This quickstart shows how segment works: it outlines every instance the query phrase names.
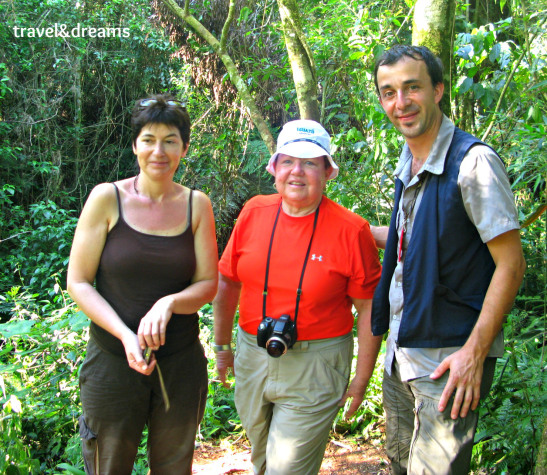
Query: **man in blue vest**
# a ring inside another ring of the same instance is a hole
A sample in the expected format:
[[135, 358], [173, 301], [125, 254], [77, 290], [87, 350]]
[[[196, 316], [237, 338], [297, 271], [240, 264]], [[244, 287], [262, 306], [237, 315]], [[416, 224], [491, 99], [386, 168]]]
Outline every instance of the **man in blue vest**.
[[502, 327], [504, 317], [510, 310], [523, 277], [525, 266], [520, 239], [518, 216], [503, 163], [494, 151], [474, 137], [458, 129], [442, 112], [439, 106], [444, 90], [441, 62], [425, 47], [396, 45], [382, 55], [376, 63], [375, 82], [380, 102], [390, 120], [406, 141], [395, 173], [396, 179], [395, 205], [389, 228], [373, 229], [376, 240], [387, 239], [381, 280], [374, 297], [371, 329], [376, 336], [388, 332], [383, 390], [386, 419], [387, 450], [394, 474], [468, 474], [478, 416], [475, 410], [491, 386], [496, 358], [502, 355], [504, 349]]

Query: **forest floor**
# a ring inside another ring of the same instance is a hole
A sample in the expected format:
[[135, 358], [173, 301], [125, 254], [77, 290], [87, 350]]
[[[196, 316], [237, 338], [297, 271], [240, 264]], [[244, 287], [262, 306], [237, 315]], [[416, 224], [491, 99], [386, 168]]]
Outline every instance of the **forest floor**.
[[[331, 439], [327, 447], [319, 475], [353, 475], [362, 474], [385, 475], [389, 474], [389, 464], [382, 446], [366, 442], [357, 442], [353, 440]], [[218, 443], [203, 442], [195, 449], [193, 468], [193, 474], [200, 475], [225, 475], [229, 474], [248, 475], [253, 473], [250, 460], [250, 444], [244, 437], [236, 441], [224, 439]]]

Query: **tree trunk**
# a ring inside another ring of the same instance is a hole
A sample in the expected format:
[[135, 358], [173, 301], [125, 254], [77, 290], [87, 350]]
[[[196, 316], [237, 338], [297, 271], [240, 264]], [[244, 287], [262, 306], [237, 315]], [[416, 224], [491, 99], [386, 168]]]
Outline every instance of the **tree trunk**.
[[218, 55], [226, 68], [231, 81], [237, 89], [241, 99], [248, 110], [252, 121], [257, 128], [270, 153], [274, 154], [275, 148], [275, 141], [245, 82], [239, 74], [237, 67], [231, 57], [226, 51], [226, 41], [228, 30], [233, 19], [233, 14], [235, 6], [235, 0], [230, 0], [229, 12], [222, 32], [222, 36], [220, 41], [215, 38], [199, 21], [188, 12], [188, 0], [186, 0], [184, 9], [179, 6], [174, 0], [161, 0], [166, 7], [177, 17], [186, 23], [200, 36], [209, 44]]
[[294, 80], [301, 119], [311, 119], [316, 121], [320, 121], [320, 111], [318, 97], [316, 70], [312, 54], [301, 27], [301, 23], [297, 0], [277, 0], [281, 18], [283, 31]]
[[451, 101], [452, 67], [452, 57], [454, 33], [455, 0], [417, 0], [414, 11], [413, 20], [412, 43], [416, 45], [426, 46], [440, 58], [444, 67], [444, 73], [445, 95], [448, 95], [450, 100], [445, 100], [442, 104], [443, 110], [448, 116]]
[[534, 475], [547, 475], [547, 416], [544, 421], [543, 430], [541, 440], [539, 446]]

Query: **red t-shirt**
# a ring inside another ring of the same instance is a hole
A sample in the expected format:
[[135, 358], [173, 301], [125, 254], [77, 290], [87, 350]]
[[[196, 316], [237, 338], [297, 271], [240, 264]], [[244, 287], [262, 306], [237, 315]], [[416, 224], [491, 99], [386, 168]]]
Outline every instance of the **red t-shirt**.
[[[376, 246], [367, 221], [361, 217], [323, 196], [320, 207], [317, 225], [304, 277], [297, 321], [297, 340], [310, 340], [336, 337], [349, 333], [353, 326], [352, 303], [350, 298], [371, 299], [380, 277], [381, 269]], [[242, 284], [239, 308], [239, 324], [246, 332], [256, 335], [258, 325], [262, 319], [263, 294], [267, 256], [274, 221], [281, 202], [280, 194], [253, 197], [243, 208], [219, 264], [220, 272], [225, 276]], [[296, 303], [296, 293], [312, 231], [315, 213], [302, 217], [291, 217], [281, 210], [274, 237], [269, 270], [266, 315], [277, 319], [283, 314], [289, 314], [293, 320]]]

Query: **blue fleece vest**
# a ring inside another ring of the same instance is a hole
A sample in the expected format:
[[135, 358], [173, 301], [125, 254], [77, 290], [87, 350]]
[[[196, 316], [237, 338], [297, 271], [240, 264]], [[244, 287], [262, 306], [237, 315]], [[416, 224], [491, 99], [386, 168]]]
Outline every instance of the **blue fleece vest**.
[[[476, 228], [467, 216], [457, 181], [461, 163], [468, 150], [481, 142], [471, 135], [456, 128], [447, 154], [443, 173], [439, 175], [431, 174], [415, 217], [411, 238], [406, 252], [403, 273], [404, 308], [397, 342], [400, 347], [438, 348], [464, 345], [478, 318], [495, 266], [487, 246], [481, 240]], [[396, 217], [403, 189], [403, 183], [397, 178], [395, 190], [395, 202], [384, 257], [382, 275], [374, 296], [372, 314], [372, 329], [374, 336], [388, 332], [390, 316], [389, 288], [397, 262], [397, 243]]]

